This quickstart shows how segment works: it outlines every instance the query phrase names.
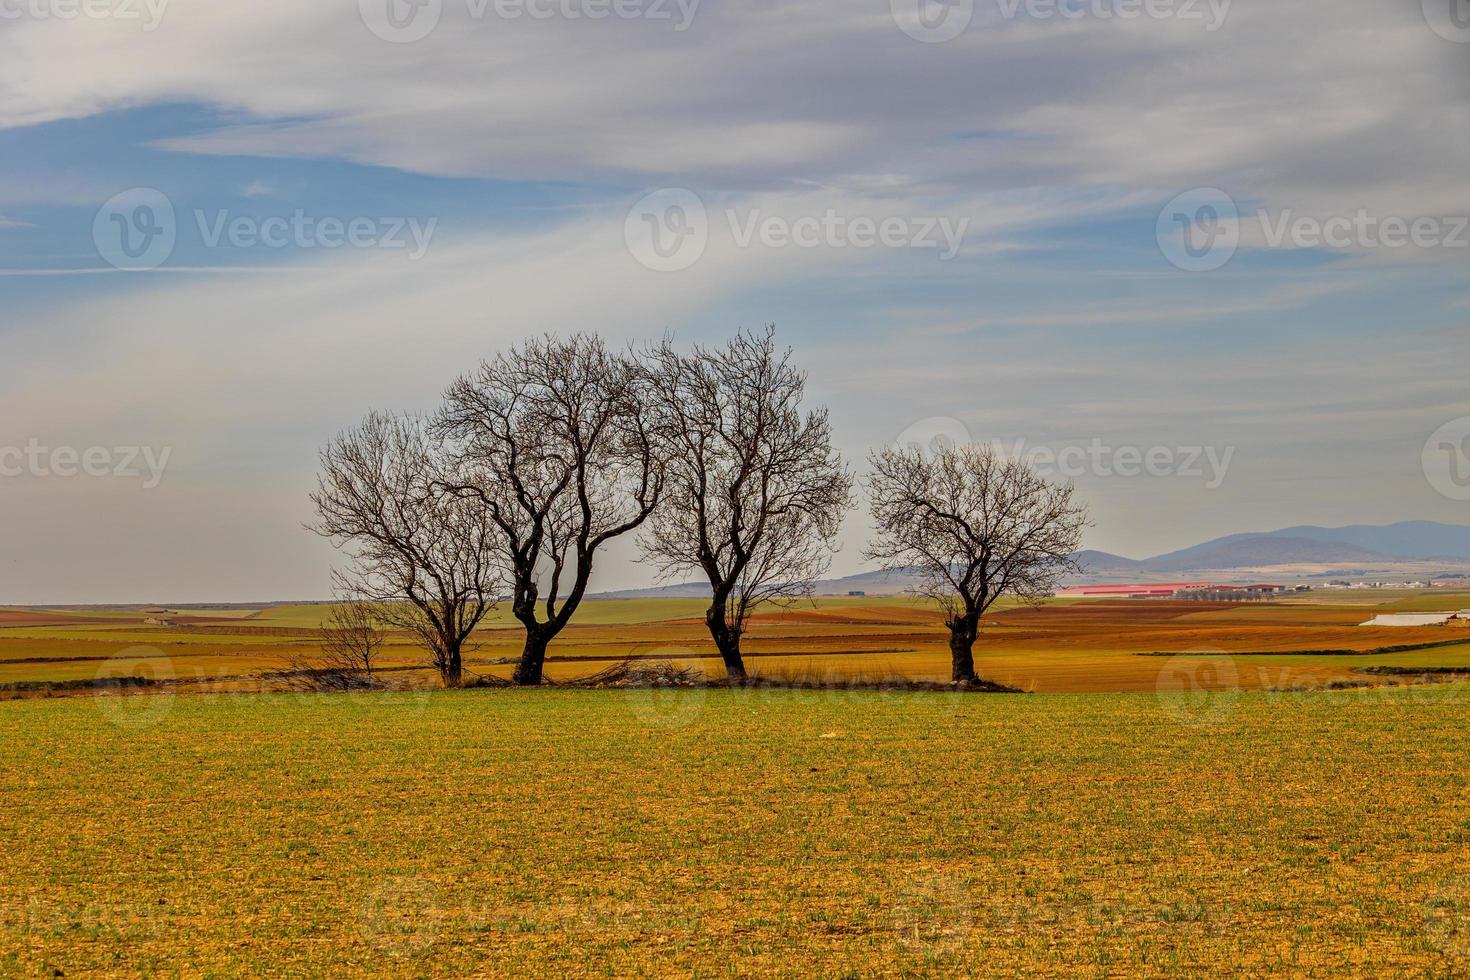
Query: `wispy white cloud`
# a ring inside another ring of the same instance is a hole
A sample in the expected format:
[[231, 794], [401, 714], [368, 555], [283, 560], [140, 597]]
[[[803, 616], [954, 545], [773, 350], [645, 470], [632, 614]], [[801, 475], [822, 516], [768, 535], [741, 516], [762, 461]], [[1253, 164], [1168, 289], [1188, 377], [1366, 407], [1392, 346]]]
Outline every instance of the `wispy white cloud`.
[[[1295, 268], [1260, 277], [1232, 270], [1234, 293], [1204, 279], [1192, 293], [1155, 254], [1143, 265], [1101, 251], [1086, 273], [1037, 244], [1049, 229], [1074, 248], [1097, 223], [1145, 221], [1179, 190], [1219, 186], [1243, 205], [1324, 217], [1360, 208], [1405, 217], [1470, 213], [1470, 104], [1457, 95], [1464, 51], [1429, 32], [1414, 3], [1338, 0], [1235, 5], [1219, 32], [1170, 22], [1003, 22], [984, 0], [970, 29], [947, 44], [920, 44], [897, 30], [883, 2], [703, 4], [685, 33], [653, 22], [472, 21], [452, 2], [438, 31], [418, 44], [388, 45], [363, 28], [354, 5], [270, 0], [175, 0], [156, 32], [108, 21], [14, 22], [0, 32], [0, 129], [156, 104], [194, 104], [221, 110], [219, 127], [153, 144], [184, 154], [343, 160], [429, 175], [582, 182], [618, 187], [688, 186], [704, 195], [713, 223], [707, 254], [689, 270], [662, 274], [642, 268], [623, 245], [623, 208], [544, 203], [552, 227], [440, 240], [418, 264], [364, 251], [271, 267], [268, 278], [177, 266], [152, 275], [106, 274], [107, 291], [59, 298], [24, 323], [7, 323], [0, 369], [0, 446], [31, 437], [89, 446], [109, 441], [175, 446], [170, 475], [148, 495], [120, 486], [7, 484], [7, 503], [27, 518], [0, 527], [0, 552], [38, 556], [25, 572], [0, 564], [0, 599], [110, 598], [119, 582], [157, 599], [320, 594], [331, 552], [300, 529], [316, 446], [368, 407], [427, 407], [450, 377], [498, 345], [535, 331], [593, 329], [624, 340], [722, 316], [800, 320], [789, 332], [854, 456], [928, 415], [961, 417], [980, 434], [1054, 441], [1085, 438], [1240, 446], [1235, 477], [1212, 495], [1175, 482], [1094, 482], [1083, 489], [1106, 532], [1093, 544], [1138, 554], [1251, 524], [1454, 515], [1417, 472], [1418, 445], [1440, 422], [1469, 410], [1446, 336], [1417, 326], [1427, 307], [1383, 303], [1382, 337], [1320, 337], [1321, 308], [1343, 294], [1381, 301], [1404, 285], [1369, 274], [1385, 256], [1352, 256], [1353, 274]], [[721, 216], [726, 208], [791, 220], [832, 209], [873, 218], [935, 213], [970, 222], [959, 257], [945, 265], [891, 250], [738, 248]], [[0, 181], [0, 205], [96, 205], [116, 192], [103, 172], [63, 171]], [[851, 331], [823, 306], [860, 288], [882, 330]], [[1230, 318], [1279, 328], [1203, 351], [1201, 342]], [[986, 262], [1028, 256], [1026, 283], [1006, 291]], [[231, 193], [271, 197], [269, 182], [231, 177]]]
[[1161, 302], [1157, 299], [1133, 301], [1121, 304], [1090, 305], [1080, 309], [1047, 309], [960, 319], [945, 319], [929, 328], [918, 328], [915, 333], [931, 335], [939, 343], [946, 336], [961, 335], [993, 327], [1104, 327], [1118, 325], [1166, 324], [1172, 327], [1224, 319], [1249, 314], [1279, 313], [1308, 306], [1316, 300], [1369, 288], [1369, 283], [1334, 276], [1312, 281], [1276, 285], [1253, 295], [1209, 303], [1187, 304]]
[[[264, 289], [247, 277], [147, 277], [152, 288], [98, 300], [78, 300], [7, 335], [7, 357], [0, 367], [0, 446], [36, 436], [53, 444], [174, 446], [170, 471], [159, 489], [141, 495], [119, 486], [52, 488], [23, 482], [6, 488], [10, 501], [31, 518], [0, 530], [0, 548], [41, 556], [23, 579], [0, 567], [0, 592], [14, 600], [55, 601], [63, 573], [68, 596], [117, 596], [117, 582], [129, 582], [128, 598], [238, 595], [319, 595], [333, 552], [301, 531], [316, 447], [370, 407], [427, 409], [450, 378], [493, 349], [533, 331], [595, 329], [616, 340], [637, 340], [705, 318], [737, 296], [882, 266], [882, 258], [850, 251], [739, 248], [725, 235], [713, 235], [705, 258], [681, 274], [658, 274], [634, 262], [623, 241], [620, 214], [599, 214], [541, 232], [446, 243], [415, 264], [368, 251], [305, 264]], [[787, 329], [811, 372], [816, 396], [833, 405], [843, 449], [855, 458], [927, 415], [961, 417], [978, 437], [1025, 438], [1033, 446], [1102, 437], [1117, 445], [1238, 446], [1235, 477], [1207, 498], [1188, 482], [1084, 480], [1082, 490], [1108, 528], [1093, 544], [1128, 551], [1164, 550], [1189, 538], [1240, 529], [1232, 514], [1297, 520], [1402, 516], [1402, 509], [1443, 518], [1431, 493], [1410, 493], [1422, 432], [1469, 408], [1457, 376], [1424, 372], [1439, 341], [1401, 342], [1389, 356], [1363, 338], [1341, 340], [1331, 358], [1316, 356], [1321, 346], [1286, 335], [1202, 360], [1180, 333], [1164, 334], [1144, 357], [1137, 346], [1065, 339], [1090, 336], [1066, 315], [1040, 314], [1021, 339], [898, 331], [837, 341]], [[1283, 471], [1314, 487], [1330, 473], [1350, 472], [1363, 488], [1383, 487], [1371, 509], [1331, 506], [1280, 491]], [[1297, 310], [1329, 294], [1325, 284], [1281, 285], [1242, 309]], [[789, 213], [817, 208], [833, 197], [779, 195], [737, 200]], [[980, 235], [1003, 234], [1011, 221], [1045, 219], [1045, 212], [997, 209]], [[1352, 451], [1364, 442], [1392, 441], [1405, 457], [1368, 460]], [[852, 521], [840, 569], [855, 570], [863, 517]], [[626, 584], [642, 574], [628, 564], [609, 562], [608, 583]], [[1306, 431], [1318, 444], [1312, 455], [1289, 448]], [[894, 324], [916, 322], [897, 307], [878, 313]], [[233, 556], [228, 576], [218, 575], [219, 554]], [[168, 555], [141, 568], [132, 555]]]
[[[1457, 213], [1470, 207], [1470, 179], [1458, 164], [1470, 149], [1470, 106], [1446, 95], [1445, 79], [1458, 76], [1463, 52], [1432, 33], [1415, 5], [1361, 0], [1303, 0], [1287, 5], [1233, 4], [1221, 30], [1168, 20], [1006, 22], [985, 2], [969, 30], [945, 44], [918, 44], [898, 30], [882, 4], [845, 0], [803, 5], [704, 4], [686, 32], [659, 21], [470, 18], [466, 4], [447, 4], [439, 30], [416, 44], [388, 44], [365, 29], [352, 5], [301, 4], [286, 0], [174, 3], [160, 29], [140, 39], [134, 28], [114, 22], [22, 23], [0, 34], [0, 125], [23, 125], [160, 101], [204, 103], [247, 115], [246, 122], [163, 144], [196, 152], [345, 159], [431, 174], [636, 183], [689, 183], [699, 189], [745, 189], [806, 181], [868, 194], [1097, 184], [1143, 188], [1166, 197], [1191, 186], [1214, 183], [1244, 201], [1325, 214], [1348, 205], [1407, 215]], [[79, 63], [110, 79], [105, 89], [71, 67]]]
[[6, 506], [28, 518], [0, 525], [0, 551], [34, 556], [24, 568], [0, 563], [0, 592], [9, 602], [45, 602], [77, 597], [129, 599], [323, 595], [333, 551], [301, 530], [317, 447], [369, 408], [428, 409], [451, 378], [500, 346], [533, 332], [597, 330], [616, 342], [648, 339], [740, 289], [792, 279], [850, 259], [844, 254], [789, 253], [735, 248], [726, 238], [713, 239], [705, 259], [680, 276], [662, 275], [639, 266], [623, 243], [622, 221], [604, 217], [537, 233], [488, 237], [436, 247], [417, 263], [369, 251], [316, 260], [262, 288], [259, 279], [239, 276], [138, 276], [149, 288], [72, 301], [43, 316], [6, 328], [6, 357], [0, 360], [0, 446], [23, 445], [33, 437], [48, 445], [142, 445], [173, 448], [169, 471], [157, 489], [144, 493], [115, 481], [6, 481]]

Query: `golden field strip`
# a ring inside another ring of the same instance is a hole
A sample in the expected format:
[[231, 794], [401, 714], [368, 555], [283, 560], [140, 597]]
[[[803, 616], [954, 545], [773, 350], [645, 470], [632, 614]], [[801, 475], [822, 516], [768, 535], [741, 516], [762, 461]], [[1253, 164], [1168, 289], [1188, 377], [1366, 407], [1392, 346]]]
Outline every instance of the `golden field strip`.
[[[1367, 628], [1357, 625], [1379, 612], [1470, 607], [1470, 594], [1435, 590], [1416, 593], [1313, 593], [1281, 603], [1237, 605], [1145, 600], [1055, 600], [1037, 608], [1004, 608], [986, 618], [976, 653], [981, 676], [1021, 690], [1042, 693], [1152, 691], [1183, 670], [1196, 685], [1249, 689], [1317, 685], [1364, 677], [1354, 670], [1367, 666], [1470, 666], [1470, 635], [1442, 628]], [[326, 606], [304, 605], [245, 610], [184, 610], [177, 626], [148, 625], [145, 613], [122, 611], [0, 610], [0, 687], [134, 675], [170, 679], [211, 689], [270, 689], [269, 677], [313, 649]], [[942, 681], [949, 677], [948, 638], [938, 611], [919, 601], [896, 597], [824, 597], [791, 609], [758, 614], [744, 647], [755, 676], [838, 683], [896, 678]], [[555, 681], [584, 676], [629, 657], [673, 660], [721, 677], [722, 669], [703, 624], [699, 599], [591, 600], [552, 647], [547, 673]], [[521, 645], [520, 630], [502, 607], [478, 634], [466, 662], [471, 673], [508, 677]], [[383, 662], [404, 683], [430, 684], [418, 650], [404, 637], [392, 638]], [[1369, 651], [1398, 646], [1424, 646], [1418, 650], [1362, 655], [1321, 655], [1321, 651]], [[1151, 653], [1176, 654], [1180, 660], [1139, 655]]]
[[0, 702], [0, 975], [798, 976], [1463, 975], [1470, 969], [1470, 699], [1461, 685], [1165, 698], [1151, 694], [1003, 695], [750, 689], [572, 690], [65, 698]]

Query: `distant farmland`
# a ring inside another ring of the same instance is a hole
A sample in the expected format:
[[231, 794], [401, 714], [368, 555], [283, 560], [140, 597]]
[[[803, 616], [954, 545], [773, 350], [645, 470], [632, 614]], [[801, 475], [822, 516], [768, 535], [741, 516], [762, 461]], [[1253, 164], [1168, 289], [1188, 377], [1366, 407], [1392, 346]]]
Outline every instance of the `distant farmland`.
[[[1470, 667], [1470, 636], [1461, 642], [1442, 628], [1365, 628], [1357, 625], [1377, 612], [1470, 606], [1470, 594], [1428, 593], [1354, 593], [1352, 605], [1336, 594], [1246, 605], [1148, 600], [1056, 600], [1037, 608], [1005, 608], [986, 619], [976, 663], [983, 677], [1021, 690], [1048, 693], [1156, 690], [1166, 670], [1204, 688], [1217, 684], [1245, 689], [1310, 686], [1365, 679], [1362, 667]], [[314, 649], [326, 605], [275, 606], [248, 613], [191, 609], [177, 617], [178, 626], [150, 625], [144, 613], [20, 610], [0, 611], [0, 686], [32, 688], [50, 682], [79, 683], [96, 676], [159, 676], [182, 688], [270, 689], [270, 678], [296, 656]], [[757, 616], [745, 647], [752, 672], [762, 678], [839, 683], [897, 678], [943, 682], [949, 671], [947, 636], [937, 609], [905, 597], [832, 597]], [[553, 681], [580, 677], [629, 658], [669, 660], [720, 676], [721, 668], [701, 619], [703, 603], [695, 598], [589, 601], [553, 648], [548, 670]], [[507, 677], [521, 646], [520, 631], [503, 607], [478, 634], [466, 664], [471, 673]], [[419, 652], [405, 637], [393, 637], [384, 660], [400, 680], [429, 683]], [[1223, 676], [1213, 665], [1223, 655], [1230, 667]]]

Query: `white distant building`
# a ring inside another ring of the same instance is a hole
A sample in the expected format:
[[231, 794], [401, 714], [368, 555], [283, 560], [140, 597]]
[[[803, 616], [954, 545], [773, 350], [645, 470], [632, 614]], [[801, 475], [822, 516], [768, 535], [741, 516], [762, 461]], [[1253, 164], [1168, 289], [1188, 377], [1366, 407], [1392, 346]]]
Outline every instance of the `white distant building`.
[[1361, 626], [1415, 627], [1455, 625], [1470, 625], [1470, 609], [1457, 612], [1380, 614]]

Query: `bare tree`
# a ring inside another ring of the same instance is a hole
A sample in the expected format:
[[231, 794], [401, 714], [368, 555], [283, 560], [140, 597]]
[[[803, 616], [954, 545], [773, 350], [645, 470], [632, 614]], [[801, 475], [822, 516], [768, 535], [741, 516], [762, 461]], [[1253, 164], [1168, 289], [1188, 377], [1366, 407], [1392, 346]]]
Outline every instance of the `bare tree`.
[[644, 554], [667, 577], [702, 573], [714, 592], [705, 620], [731, 680], [746, 678], [740, 643], [752, 611], [763, 603], [790, 601], [810, 594], [812, 583], [827, 570], [844, 512], [851, 506], [853, 481], [833, 447], [827, 410], [801, 411], [806, 377], [791, 362], [791, 352], [777, 350], [772, 326], [760, 334], [742, 333], [719, 349], [696, 348], [688, 357], [678, 354], [667, 340], [651, 353], [649, 376], [666, 475], [665, 496], [641, 537]]
[[642, 406], [646, 393], [642, 374], [630, 358], [609, 352], [599, 338], [580, 334], [565, 341], [547, 336], [501, 354], [450, 387], [435, 429], [454, 444], [455, 476], [443, 484], [452, 494], [481, 508], [499, 532], [504, 564], [513, 585], [512, 612], [526, 632], [523, 653], [513, 678], [520, 685], [541, 684], [548, 645], [564, 629], [584, 598], [597, 552], [605, 543], [638, 528], [654, 509], [661, 491], [662, 473]]
[[493, 606], [499, 577], [496, 555], [497, 532], [479, 507], [441, 490], [448, 473], [444, 455], [421, 419], [373, 412], [356, 428], [340, 435], [323, 450], [317, 491], [310, 496], [320, 515], [312, 530], [330, 539], [352, 557], [350, 569], [337, 575], [337, 588], [355, 602], [371, 603], [381, 623], [408, 631], [421, 641], [446, 686], [457, 687], [462, 683], [464, 645]]
[[287, 657], [288, 668], [296, 678], [297, 686], [313, 690], [352, 691], [374, 688], [373, 671], [385, 641], [381, 619], [374, 604], [355, 601], [339, 601], [333, 605], [321, 629], [320, 649], [310, 653], [294, 653]]
[[962, 446], [929, 453], [917, 448], [883, 450], [870, 458], [873, 471], [868, 482], [876, 534], [864, 555], [890, 569], [916, 570], [922, 580], [919, 591], [941, 602], [950, 632], [953, 680], [957, 683], [976, 683], [973, 652], [982, 615], [1003, 595], [1034, 603], [1053, 593], [1059, 577], [1079, 569], [1073, 558], [1087, 523], [1085, 508], [1072, 502], [1073, 488], [1047, 482], [1022, 461], [1002, 458], [988, 447]]
[[382, 628], [382, 614], [376, 604], [351, 600], [335, 604], [322, 627], [322, 665], [325, 669], [348, 675], [360, 675], [369, 687], [373, 685], [373, 672], [385, 641], [385, 634]]

